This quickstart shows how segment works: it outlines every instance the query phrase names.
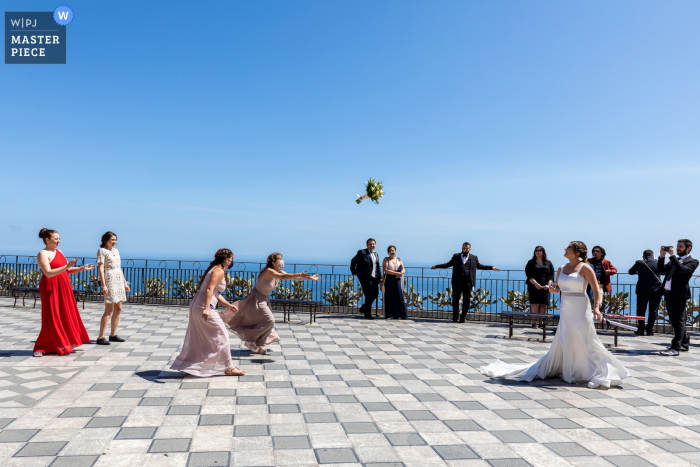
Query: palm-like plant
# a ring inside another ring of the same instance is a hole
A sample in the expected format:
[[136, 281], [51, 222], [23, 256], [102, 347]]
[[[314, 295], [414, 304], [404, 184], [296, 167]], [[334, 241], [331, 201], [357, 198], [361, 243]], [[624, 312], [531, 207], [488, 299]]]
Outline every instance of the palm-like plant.
[[383, 186], [382, 182], [378, 182], [371, 178], [366, 182], [366, 194], [362, 196], [357, 195], [358, 199], [356, 201], [357, 204], [360, 204], [364, 199], [369, 199], [377, 205], [379, 198], [383, 197], [385, 193], [384, 194]]
[[619, 293], [612, 295], [603, 294], [600, 307], [604, 314], [622, 315], [625, 309], [630, 306], [629, 293], [625, 292], [619, 292]]
[[173, 282], [173, 298], [191, 299], [196, 295], [198, 288], [200, 278], [196, 275], [191, 277], [187, 280], [183, 280], [175, 279]]
[[505, 304], [509, 308], [517, 312], [526, 312], [530, 307], [529, 298], [529, 294], [526, 292], [524, 293], [517, 291], [510, 290], [505, 298], [500, 296], [498, 300]]
[[329, 287], [328, 291], [323, 292], [322, 297], [332, 305], [337, 306], [352, 306], [362, 300], [363, 295], [362, 288], [358, 286], [358, 291], [355, 293], [354, 286], [354, 278], [351, 277], [345, 281], [341, 281], [335, 287]]
[[413, 285], [411, 283], [408, 288], [404, 288], [404, 296], [405, 302], [407, 307], [412, 307], [420, 309], [423, 309], [423, 301], [429, 297], [425, 296], [422, 296], [415, 290]]

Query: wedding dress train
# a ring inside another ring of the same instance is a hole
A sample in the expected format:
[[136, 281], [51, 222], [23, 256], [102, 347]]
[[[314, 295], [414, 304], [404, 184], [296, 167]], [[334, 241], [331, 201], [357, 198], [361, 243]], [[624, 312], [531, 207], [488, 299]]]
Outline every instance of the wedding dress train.
[[525, 365], [521, 364], [509, 364], [500, 360], [480, 368], [482, 374], [495, 378], [506, 378], [529, 382], [535, 379], [544, 379], [557, 376], [569, 383], [583, 382], [587, 381], [596, 384], [607, 387], [620, 384], [622, 379], [631, 376], [626, 369], [603, 345], [596, 334], [590, 302], [586, 294], [586, 281], [579, 275], [583, 262], [572, 274], [568, 275], [561, 272], [558, 282], [561, 293], [560, 322], [549, 351], [535, 363]]

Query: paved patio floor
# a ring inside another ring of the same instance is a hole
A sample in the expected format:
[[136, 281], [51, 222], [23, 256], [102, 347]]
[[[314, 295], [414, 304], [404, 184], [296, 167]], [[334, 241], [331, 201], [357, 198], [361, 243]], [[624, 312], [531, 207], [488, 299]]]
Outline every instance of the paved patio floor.
[[[677, 358], [654, 356], [670, 339], [666, 336], [638, 338], [625, 334], [614, 352], [634, 375], [621, 387], [598, 391], [552, 379], [529, 384], [484, 379], [477, 368], [497, 358], [512, 362], [532, 362], [546, 352], [549, 343], [538, 343], [539, 331], [519, 326], [513, 339], [505, 339], [506, 325], [420, 321], [366, 321], [353, 317], [322, 316], [316, 325], [302, 324], [296, 315], [291, 324], [276, 325], [282, 340], [267, 357], [253, 356], [232, 336], [232, 356], [247, 374], [243, 377], [196, 378], [168, 370], [182, 343], [187, 325], [187, 308], [126, 305], [119, 334], [129, 340], [109, 346], [84, 345], [68, 356], [30, 357], [40, 326], [40, 308], [12, 307], [11, 299], [0, 300], [0, 465], [55, 466], [302, 466], [329, 465], [349, 467], [442, 466], [683, 466], [700, 464], [700, 366], [697, 347]], [[90, 303], [81, 313], [91, 338], [96, 338], [102, 306]], [[605, 334], [602, 341], [610, 345], [613, 336]]]

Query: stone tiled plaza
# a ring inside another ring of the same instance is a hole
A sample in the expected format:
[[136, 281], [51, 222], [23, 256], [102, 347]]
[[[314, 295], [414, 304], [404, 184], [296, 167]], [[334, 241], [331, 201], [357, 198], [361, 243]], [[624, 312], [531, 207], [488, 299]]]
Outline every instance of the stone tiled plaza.
[[[232, 354], [238, 366], [248, 373], [244, 376], [200, 379], [168, 370], [182, 343], [187, 325], [187, 309], [181, 307], [125, 305], [119, 334], [129, 340], [109, 346], [84, 345], [68, 356], [30, 357], [40, 326], [40, 308], [12, 307], [12, 300], [0, 298], [0, 465], [7, 466], [302, 466], [329, 465], [350, 467], [447, 466], [683, 466], [700, 464], [700, 367], [697, 347], [675, 359], [655, 355], [670, 339], [664, 335], [640, 338], [625, 334], [614, 352], [634, 375], [621, 387], [598, 391], [552, 379], [529, 384], [483, 379], [477, 368], [497, 358], [510, 362], [531, 362], [546, 352], [549, 344], [538, 341], [541, 331], [519, 326], [513, 339], [506, 339], [507, 325], [492, 323], [456, 325], [445, 321], [365, 321], [356, 317], [320, 316], [316, 325], [308, 325], [308, 316], [292, 316], [292, 323], [276, 325], [282, 339], [267, 356], [252, 355], [232, 336]], [[91, 337], [96, 339], [102, 305], [94, 302], [80, 312]], [[612, 344], [611, 333], [600, 335], [604, 343]]]

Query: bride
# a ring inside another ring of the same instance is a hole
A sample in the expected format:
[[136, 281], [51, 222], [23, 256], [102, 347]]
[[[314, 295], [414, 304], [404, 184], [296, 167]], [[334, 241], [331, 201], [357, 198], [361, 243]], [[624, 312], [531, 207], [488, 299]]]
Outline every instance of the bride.
[[[483, 374], [495, 378], [506, 378], [529, 382], [533, 380], [559, 376], [568, 383], [587, 382], [589, 388], [607, 387], [620, 384], [622, 380], [630, 375], [623, 365], [603, 346], [596, 333], [593, 320], [599, 321], [603, 318], [599, 310], [601, 295], [593, 269], [586, 263], [587, 253], [587, 246], [582, 241], [572, 241], [565, 251], [565, 256], [570, 262], [558, 269], [556, 283], [547, 289], [553, 293], [561, 292], [560, 321], [553, 341], [548, 352], [536, 362], [527, 365], [517, 364], [508, 364], [499, 360], [480, 369]], [[594, 306], [592, 312], [590, 302], [585, 292], [588, 283], [593, 284]]]

